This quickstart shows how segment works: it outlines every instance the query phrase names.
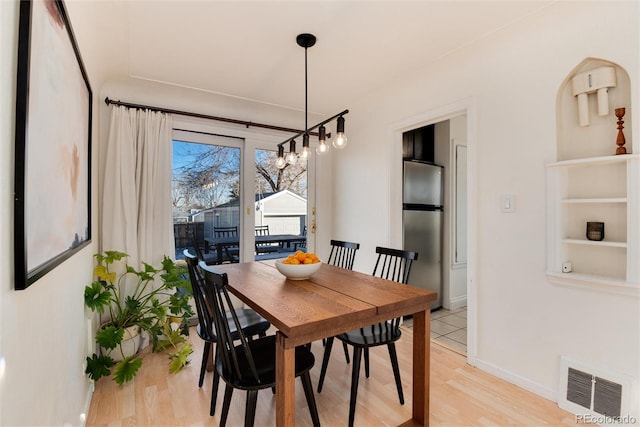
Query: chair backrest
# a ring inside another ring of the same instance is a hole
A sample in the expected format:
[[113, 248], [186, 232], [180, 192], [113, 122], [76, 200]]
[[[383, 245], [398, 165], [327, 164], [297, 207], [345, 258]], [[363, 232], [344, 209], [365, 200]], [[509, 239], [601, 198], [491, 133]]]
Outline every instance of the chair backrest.
[[[404, 284], [408, 283], [412, 262], [418, 258], [418, 253], [414, 252], [382, 247], [376, 247], [376, 252], [378, 255], [372, 275]], [[391, 340], [399, 338], [400, 334], [400, 326], [402, 318], [399, 317], [374, 325], [379, 329], [375, 332], [385, 340]]]
[[214, 237], [234, 237], [238, 236], [238, 228], [237, 226], [233, 226], [231, 227], [214, 227]]
[[269, 226], [267, 225], [261, 225], [259, 226], [255, 226], [255, 236], [262, 236], [262, 235], [266, 236], [270, 235], [269, 228]]
[[[218, 338], [216, 347], [217, 355], [223, 366], [224, 371], [239, 378], [248, 374], [245, 370], [245, 362], [249, 367], [250, 373], [256, 381], [260, 381], [253, 356], [249, 347], [247, 339], [242, 329], [232, 302], [227, 290], [228, 280], [227, 274], [219, 271], [212, 267], [200, 261], [199, 266], [205, 279], [202, 287], [207, 305], [213, 308], [215, 326], [218, 333]], [[229, 322], [233, 322], [236, 332], [236, 336], [232, 335]], [[240, 345], [235, 347], [233, 337], [240, 340]]]
[[198, 243], [196, 236], [195, 224], [189, 224], [187, 227], [187, 236], [190, 240], [194, 251], [196, 256], [200, 259], [204, 259], [204, 256], [201, 249], [199, 244]]
[[406, 284], [408, 283], [412, 262], [418, 259], [418, 252], [407, 251], [396, 249], [381, 247], [376, 247], [376, 252], [378, 255], [374, 269], [372, 274], [382, 278]]
[[360, 246], [359, 243], [335, 240], [330, 240], [331, 250], [327, 263], [335, 266], [350, 270], [352, 271], [356, 253]]
[[213, 313], [210, 308], [206, 304], [203, 289], [204, 279], [198, 266], [199, 261], [197, 257], [185, 249], [183, 252], [184, 258], [187, 264], [189, 274], [199, 323], [200, 335], [205, 339], [213, 341], [218, 340], [215, 333]]

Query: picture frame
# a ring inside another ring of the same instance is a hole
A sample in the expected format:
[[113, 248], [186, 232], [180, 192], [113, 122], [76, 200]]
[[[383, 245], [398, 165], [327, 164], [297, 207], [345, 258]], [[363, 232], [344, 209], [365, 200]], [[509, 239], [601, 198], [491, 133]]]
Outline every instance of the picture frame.
[[16, 99], [14, 228], [15, 290], [24, 290], [91, 242], [91, 139], [93, 94], [63, 0], [29, 0], [20, 2]]

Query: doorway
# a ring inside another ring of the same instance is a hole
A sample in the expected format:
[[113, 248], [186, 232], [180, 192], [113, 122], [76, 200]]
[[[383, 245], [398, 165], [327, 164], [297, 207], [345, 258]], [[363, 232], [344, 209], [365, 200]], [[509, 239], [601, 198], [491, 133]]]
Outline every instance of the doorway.
[[[475, 206], [470, 202], [473, 197], [474, 183], [472, 173], [473, 162], [468, 160], [469, 147], [473, 153], [472, 141], [474, 117], [473, 105], [469, 102], [460, 102], [399, 123], [394, 126], [393, 155], [395, 160], [391, 172], [393, 188], [402, 188], [402, 162], [405, 145], [402, 138], [404, 133], [427, 127], [433, 127], [433, 162], [445, 167], [444, 192], [444, 216], [442, 258], [442, 308], [432, 312], [432, 339], [460, 353], [466, 353], [468, 362], [473, 365], [475, 358], [475, 335], [473, 285], [473, 260], [475, 256], [471, 242], [475, 240], [472, 218], [473, 214], [468, 211]], [[391, 236], [399, 236], [393, 243], [402, 246], [402, 213], [400, 207], [392, 216]], [[397, 195], [391, 195], [391, 206], [402, 206], [402, 191], [396, 191]]]

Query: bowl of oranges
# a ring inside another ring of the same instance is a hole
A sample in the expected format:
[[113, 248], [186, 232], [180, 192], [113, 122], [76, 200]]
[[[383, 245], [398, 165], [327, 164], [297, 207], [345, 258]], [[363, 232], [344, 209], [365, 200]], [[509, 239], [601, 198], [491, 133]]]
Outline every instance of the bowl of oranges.
[[276, 260], [275, 266], [278, 271], [289, 279], [294, 280], [302, 280], [307, 279], [317, 272], [322, 263], [315, 253], [310, 252], [308, 253], [299, 250], [285, 258]]

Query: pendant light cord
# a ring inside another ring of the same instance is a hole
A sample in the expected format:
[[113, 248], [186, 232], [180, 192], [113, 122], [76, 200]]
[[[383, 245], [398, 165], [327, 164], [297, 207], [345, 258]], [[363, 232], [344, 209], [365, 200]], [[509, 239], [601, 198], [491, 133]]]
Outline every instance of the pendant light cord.
[[308, 74], [307, 69], [308, 71], [307, 60], [307, 52], [308, 48], [306, 46], [305, 48], [305, 133], [308, 133]]

